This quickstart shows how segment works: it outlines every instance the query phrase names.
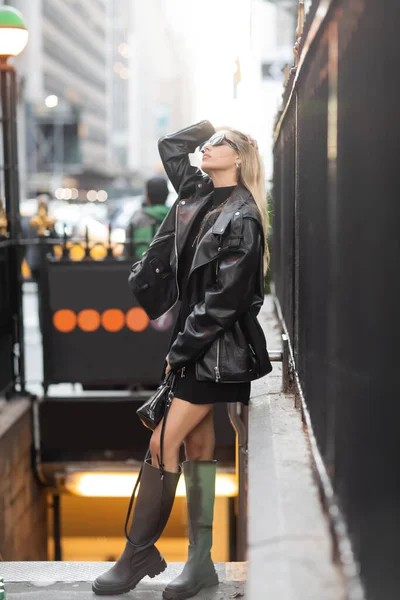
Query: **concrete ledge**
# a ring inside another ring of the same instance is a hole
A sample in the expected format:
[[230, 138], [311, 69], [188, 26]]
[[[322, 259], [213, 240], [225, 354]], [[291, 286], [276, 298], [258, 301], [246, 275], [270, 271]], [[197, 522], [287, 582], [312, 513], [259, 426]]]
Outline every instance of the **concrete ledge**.
[[[0, 566], [0, 577], [4, 577], [7, 600], [91, 600], [95, 598], [91, 590], [91, 583], [99, 575], [111, 567], [113, 563], [71, 562], [1, 562]], [[220, 581], [220, 585], [198, 594], [196, 598], [206, 600], [225, 600], [244, 597], [244, 584], [246, 577], [246, 563], [218, 563], [216, 567]], [[167, 583], [177, 576], [183, 568], [183, 563], [174, 563], [169, 565], [166, 571], [154, 579], [145, 578], [129, 596], [143, 600], [154, 600], [161, 597], [161, 593]], [[108, 595], [101, 598], [109, 598]]]
[[25, 399], [21, 399], [19, 400], [14, 400], [0, 403], [0, 438], [2, 438], [13, 425], [27, 412], [31, 410], [31, 404], [29, 400]]
[[[341, 575], [332, 561], [332, 548], [328, 525], [320, 503], [317, 488], [313, 477], [307, 440], [299, 412], [294, 405], [294, 396], [281, 393], [281, 364], [275, 366], [272, 373], [254, 385], [249, 413], [249, 512], [248, 549], [249, 571], [246, 598], [250, 600], [261, 600], [265, 598], [284, 600], [342, 600], [345, 596]], [[268, 298], [261, 319], [270, 348], [276, 346], [276, 319]]]

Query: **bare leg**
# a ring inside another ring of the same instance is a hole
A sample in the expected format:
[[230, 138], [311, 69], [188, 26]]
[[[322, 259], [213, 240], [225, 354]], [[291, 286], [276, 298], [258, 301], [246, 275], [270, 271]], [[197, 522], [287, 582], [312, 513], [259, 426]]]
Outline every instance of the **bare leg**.
[[[181, 399], [175, 397], [172, 402], [167, 419], [164, 438], [163, 459], [165, 470], [171, 472], [178, 472], [178, 467], [179, 451], [183, 442], [187, 437], [199, 424], [206, 417], [213, 407], [213, 404], [201, 405], [196, 405]], [[162, 420], [153, 433], [150, 443], [150, 447], [152, 458], [152, 464], [155, 468], [159, 466], [157, 456], [160, 456], [160, 441]]]
[[213, 459], [215, 445], [214, 414], [213, 410], [210, 410], [200, 423], [188, 434], [185, 440], [185, 450], [186, 460], [193, 461], [209, 461]]

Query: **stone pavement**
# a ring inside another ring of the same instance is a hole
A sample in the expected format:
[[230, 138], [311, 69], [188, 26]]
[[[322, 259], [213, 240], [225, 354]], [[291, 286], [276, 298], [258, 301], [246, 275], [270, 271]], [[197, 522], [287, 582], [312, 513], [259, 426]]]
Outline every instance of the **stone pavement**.
[[[273, 363], [273, 372], [253, 384], [249, 415], [249, 486], [248, 555], [249, 567], [246, 600], [344, 600], [345, 592], [340, 571], [332, 561], [332, 545], [327, 521], [323, 512], [312, 470], [309, 448], [299, 410], [295, 409], [294, 394], [282, 394], [282, 364]], [[272, 297], [268, 296], [264, 305], [260, 320], [266, 334], [269, 349], [280, 350], [280, 331], [274, 311]]]
[[[0, 577], [4, 577], [7, 600], [95, 600], [95, 598], [116, 598], [116, 596], [95, 596], [91, 589], [91, 582], [99, 575], [109, 568], [114, 563], [68, 562], [38, 563], [32, 562], [16, 563], [0, 562]], [[246, 576], [246, 565], [242, 563], [218, 563], [217, 569], [221, 585], [201, 591], [195, 598], [199, 600], [226, 600], [244, 598], [244, 584]], [[154, 579], [144, 578], [134, 591], [119, 597], [134, 600], [161, 600], [163, 587], [181, 572], [184, 564], [174, 563], [169, 565], [166, 571]]]

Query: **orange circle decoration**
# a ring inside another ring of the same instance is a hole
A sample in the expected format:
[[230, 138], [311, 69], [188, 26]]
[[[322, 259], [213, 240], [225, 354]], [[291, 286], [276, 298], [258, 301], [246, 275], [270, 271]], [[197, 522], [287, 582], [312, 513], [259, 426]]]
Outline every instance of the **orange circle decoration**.
[[101, 321], [100, 315], [98, 311], [91, 309], [86, 309], [79, 312], [77, 319], [80, 329], [86, 332], [92, 332], [98, 329], [100, 325]]
[[148, 326], [150, 321], [146, 313], [141, 307], [136, 307], [129, 310], [126, 315], [126, 326], [131, 330], [135, 332], [139, 332], [145, 330]]
[[75, 329], [77, 322], [77, 317], [75, 313], [71, 310], [67, 309], [63, 309], [55, 312], [53, 316], [53, 326], [59, 331], [63, 333], [67, 333], [72, 331]]
[[107, 331], [111, 332], [115, 332], [120, 331], [124, 327], [125, 319], [124, 313], [118, 309], [108, 309], [103, 313], [101, 317], [101, 321], [103, 328]]

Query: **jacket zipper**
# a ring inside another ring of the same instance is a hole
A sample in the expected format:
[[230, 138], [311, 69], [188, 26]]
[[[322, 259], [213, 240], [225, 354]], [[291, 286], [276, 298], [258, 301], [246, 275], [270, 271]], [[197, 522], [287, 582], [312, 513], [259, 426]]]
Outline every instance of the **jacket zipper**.
[[[220, 351], [221, 335], [218, 339], [217, 344], [217, 363], [215, 367], [214, 366], [215, 374], [215, 382], [219, 382], [221, 378], [220, 373]], [[216, 261], [216, 266], [215, 271], [216, 281], [218, 278], [218, 270], [219, 264], [217, 259]]]
[[178, 213], [179, 207], [179, 202], [176, 209], [175, 220], [175, 234], [174, 245], [176, 258], [175, 279], [177, 294], [177, 298], [173, 305], [167, 310], [172, 310], [178, 302], [180, 294], [179, 288], [178, 277], [178, 258], [177, 237]]
[[217, 363], [215, 367], [214, 366], [215, 376], [215, 381], [218, 382], [221, 380], [220, 371], [220, 349], [221, 337], [218, 338], [217, 347]]

